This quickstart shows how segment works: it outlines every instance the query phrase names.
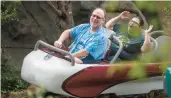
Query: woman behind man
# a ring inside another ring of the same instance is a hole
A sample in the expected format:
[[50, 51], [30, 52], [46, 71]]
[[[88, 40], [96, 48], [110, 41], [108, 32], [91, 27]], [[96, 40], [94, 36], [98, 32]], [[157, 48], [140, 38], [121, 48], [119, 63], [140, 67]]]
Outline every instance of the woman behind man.
[[[122, 33], [116, 32], [116, 36], [121, 40], [124, 46], [124, 47], [120, 55], [119, 56], [118, 60], [122, 59], [123, 60], [133, 60], [137, 58], [140, 53], [142, 53], [149, 52], [152, 48], [152, 44], [151, 42], [149, 33], [150, 33], [153, 27], [151, 24], [147, 30], [142, 30], [144, 24], [143, 20], [139, 17], [134, 17], [129, 21], [128, 26], [128, 31], [127, 33], [121, 32]], [[119, 15], [109, 20], [106, 24], [106, 28], [112, 30], [113, 30], [114, 25], [120, 20], [129, 18], [130, 14], [130, 12], [128, 11], [124, 11]], [[118, 49], [118, 45], [114, 43], [112, 43], [112, 46], [110, 56], [114, 56], [116, 52]], [[108, 60], [111, 60], [111, 58], [108, 58]]]

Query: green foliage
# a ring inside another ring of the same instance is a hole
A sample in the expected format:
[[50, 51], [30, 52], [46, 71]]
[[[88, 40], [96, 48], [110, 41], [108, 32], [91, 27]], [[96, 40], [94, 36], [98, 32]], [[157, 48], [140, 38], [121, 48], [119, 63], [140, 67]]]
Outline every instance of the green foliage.
[[136, 6], [144, 13], [147, 13], [147, 15], [145, 16], [147, 20], [148, 24], [152, 24], [153, 26], [153, 30], [157, 30], [162, 29], [168, 32], [170, 32], [171, 30], [168, 25], [170, 22], [171, 24], [171, 1], [149, 1], [151, 2], [147, 1], [135, 1]]
[[142, 63], [138, 62], [136, 62], [133, 66], [133, 67], [130, 71], [128, 75], [131, 79], [137, 79], [146, 77], [145, 68], [145, 67]]
[[152, 1], [135, 1], [136, 4], [140, 10], [145, 10], [149, 12], [155, 12], [157, 10], [157, 6], [154, 5], [157, 5], [158, 2]]
[[[171, 21], [171, 7], [169, 6], [165, 6], [162, 11], [164, 12], [164, 13], [163, 17], [164, 15], [163, 20], [164, 22], [163, 27], [165, 31], [168, 31], [165, 33], [171, 33], [171, 27], [170, 29]], [[171, 5], [171, 2], [170, 3]]]
[[120, 37], [119, 35], [119, 40], [122, 42], [125, 47], [127, 47], [130, 42], [130, 39], [127, 37], [123, 35], [121, 35]]
[[159, 21], [156, 20], [158, 20], [157, 17], [151, 17], [149, 20], [149, 24], [153, 25], [153, 29], [155, 30], [161, 27], [159, 27], [159, 24], [160, 26]]
[[106, 11], [109, 12], [114, 12], [115, 11], [117, 7], [119, 2], [117, 1], [108, 1], [106, 5], [104, 6]]
[[57, 95], [49, 94], [48, 95], [48, 91], [44, 89], [44, 88], [40, 86], [40, 88], [37, 88], [35, 92], [29, 91], [29, 89], [27, 93], [28, 97], [29, 98], [62, 98]]
[[43, 98], [44, 93], [46, 93], [46, 90], [42, 88], [38, 89], [37, 88], [36, 92], [33, 93], [30, 91], [27, 92], [29, 98]]
[[28, 84], [21, 79], [20, 72], [20, 68], [19, 68], [14, 65], [10, 65], [8, 62], [8, 58], [10, 57], [7, 57], [3, 55], [2, 54], [1, 65], [1, 90], [2, 92], [15, 91], [20, 91], [26, 88], [27, 86], [28, 88]]
[[118, 31], [123, 32], [127, 32], [128, 30], [128, 24], [126, 24], [122, 23], [121, 25], [120, 23], [120, 30]]
[[17, 14], [17, 10], [16, 12], [18, 6], [22, 3], [19, 1], [2, 1], [1, 4], [1, 20], [2, 24], [9, 23], [7, 22], [14, 21], [19, 21]]
[[164, 18], [165, 21], [170, 21], [171, 23], [171, 8], [165, 7], [164, 6], [163, 10], [165, 13], [166, 14]]

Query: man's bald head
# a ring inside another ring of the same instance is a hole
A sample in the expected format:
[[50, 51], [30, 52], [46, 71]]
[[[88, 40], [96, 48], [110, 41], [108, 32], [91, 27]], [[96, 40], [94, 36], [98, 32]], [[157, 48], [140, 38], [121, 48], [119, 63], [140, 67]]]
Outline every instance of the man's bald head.
[[105, 14], [106, 14], [105, 10], [104, 10], [101, 8], [97, 8], [91, 13], [96, 12], [98, 12], [105, 20]]

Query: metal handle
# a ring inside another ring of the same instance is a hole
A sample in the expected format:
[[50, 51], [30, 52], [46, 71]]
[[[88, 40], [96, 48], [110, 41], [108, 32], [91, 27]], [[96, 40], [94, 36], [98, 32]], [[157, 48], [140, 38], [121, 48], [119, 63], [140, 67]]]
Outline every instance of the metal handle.
[[70, 53], [59, 48], [57, 48], [40, 40], [38, 42], [37, 40], [35, 47], [34, 46], [34, 51], [38, 50], [39, 46], [41, 45], [48, 48], [52, 50], [63, 54], [64, 55], [68, 55], [70, 57], [71, 61], [71, 65], [74, 66], [75, 62], [74, 58]]
[[150, 33], [150, 37], [151, 35], [152, 37], [156, 35], [163, 35], [164, 33], [164, 31], [162, 30], [156, 30], [158, 31], [154, 31]]
[[154, 48], [153, 52], [155, 52], [156, 51], [158, 47], [158, 43], [157, 42], [154, 38], [150, 37], [151, 40], [154, 44]]
[[117, 41], [118, 44], [119, 42], [119, 46], [120, 46], [118, 50], [113, 58], [110, 62], [110, 64], [113, 64], [116, 60], [121, 52], [123, 48], [123, 43], [115, 36], [112, 37]]

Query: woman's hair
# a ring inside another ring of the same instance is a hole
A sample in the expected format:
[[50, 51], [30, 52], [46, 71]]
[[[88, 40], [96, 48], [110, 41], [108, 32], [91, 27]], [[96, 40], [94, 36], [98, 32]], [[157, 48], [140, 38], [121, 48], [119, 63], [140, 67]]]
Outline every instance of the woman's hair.
[[134, 17], [137, 18], [140, 20], [140, 24], [138, 25], [143, 26], [144, 26], [144, 22], [142, 18], [139, 16]]

